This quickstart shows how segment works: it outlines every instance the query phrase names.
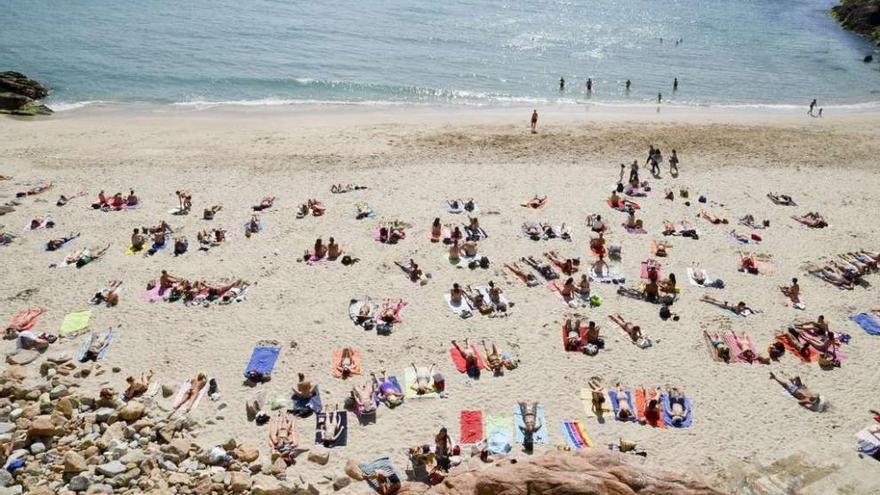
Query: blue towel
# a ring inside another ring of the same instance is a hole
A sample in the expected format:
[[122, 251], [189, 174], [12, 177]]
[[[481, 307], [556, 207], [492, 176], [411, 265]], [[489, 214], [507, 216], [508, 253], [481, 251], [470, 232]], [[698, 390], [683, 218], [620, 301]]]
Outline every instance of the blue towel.
[[307, 416], [312, 413], [320, 413], [322, 410], [322, 404], [318, 387], [316, 385], [314, 395], [309, 399], [308, 399], [294, 395], [292, 399], [293, 405], [293, 412], [298, 415], [303, 416]]
[[877, 336], [880, 335], [880, 321], [867, 313], [860, 313], [851, 317], [851, 320], [858, 324], [861, 328], [871, 335]]
[[[608, 395], [614, 414], [616, 420], [618, 416], [619, 406], [619, 398], [616, 390], [608, 390]], [[628, 421], [637, 421], [636, 415], [636, 411], [631, 391], [627, 389], [626, 394], [626, 399], [628, 403], [632, 416]]]
[[689, 397], [685, 397], [684, 401], [687, 411], [687, 415], [683, 422], [679, 426], [674, 425], [672, 418], [668, 413], [668, 410], [670, 406], [670, 400], [668, 394], [661, 394], [661, 400], [663, 408], [663, 419], [666, 424], [673, 427], [686, 428], [691, 427], [693, 416], [692, 404]]
[[388, 381], [392, 383], [394, 387], [396, 393], [401, 394], [403, 394], [403, 388], [400, 384], [396, 376], [389, 376]]
[[[388, 457], [383, 457], [369, 463], [358, 464], [358, 467], [365, 476], [370, 476], [380, 470], [392, 473], [389, 477], [389, 480], [393, 482], [400, 482], [400, 478], [390, 460]], [[378, 491], [378, 487], [374, 480], [368, 479], [366, 481], [374, 490]]]
[[[339, 435], [330, 447], [342, 447], [347, 445], [348, 421], [347, 411], [340, 411], [336, 413], [338, 415], [337, 420], [339, 427], [337, 428], [342, 428]], [[321, 432], [326, 421], [326, 412], [321, 414], [316, 414], [316, 423], [315, 444], [322, 444], [322, 437]]]
[[[536, 421], [541, 424], [541, 428], [533, 434], [533, 442], [537, 444], [545, 444], [549, 443], [548, 436], [548, 426], [546, 422], [543, 406], [539, 405], [536, 414]], [[523, 430], [525, 426], [519, 405], [514, 406], [515, 411], [514, 414], [516, 441], [521, 444], [524, 443], [525, 438]]]
[[506, 454], [511, 451], [512, 437], [509, 427], [501, 428], [494, 428], [490, 425], [487, 425], [488, 432], [487, 441], [489, 452], [493, 454]]
[[274, 346], [256, 346], [253, 350], [250, 360], [244, 372], [244, 376], [247, 378], [250, 372], [255, 371], [263, 375], [270, 375], [273, 369], [280, 352], [280, 347]]

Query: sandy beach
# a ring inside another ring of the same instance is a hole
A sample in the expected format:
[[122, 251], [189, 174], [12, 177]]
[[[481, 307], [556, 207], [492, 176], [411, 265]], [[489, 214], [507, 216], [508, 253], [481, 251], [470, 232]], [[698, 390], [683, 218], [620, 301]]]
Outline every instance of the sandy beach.
[[[389, 454], [400, 472], [407, 468], [406, 449], [429, 442], [443, 425], [458, 439], [460, 410], [482, 410], [484, 416], [512, 416], [516, 400], [538, 400], [546, 409], [550, 450], [563, 443], [559, 421], [580, 418], [598, 449], [626, 438], [648, 452], [647, 462], [704, 476], [722, 489], [736, 490], [745, 479], [773, 477], [805, 494], [880, 492], [878, 462], [856, 455], [854, 434], [872, 422], [868, 409], [877, 407], [879, 342], [848, 319], [851, 315], [878, 307], [878, 274], [865, 276], [873, 287], [842, 291], [806, 273], [803, 263], [858, 249], [880, 250], [878, 146], [880, 114], [866, 110], [810, 119], [804, 109], [778, 110], [581, 107], [541, 109], [537, 135], [527, 131], [531, 108], [455, 109], [423, 107], [296, 106], [279, 108], [87, 108], [33, 121], [0, 117], [0, 176], [0, 204], [41, 181], [55, 184], [51, 192], [26, 198], [0, 224], [18, 237], [0, 250], [0, 319], [6, 321], [26, 306], [47, 308], [35, 330], [56, 333], [66, 313], [91, 308], [91, 331], [121, 326], [100, 366], [109, 372], [83, 380], [91, 392], [107, 384], [122, 391], [126, 376], [154, 369], [157, 382], [175, 386], [203, 371], [219, 382], [221, 400], [205, 400], [190, 414], [204, 425], [197, 442], [209, 447], [231, 436], [252, 441], [268, 456], [266, 427], [246, 421], [244, 404], [256, 388], [244, 385], [242, 373], [257, 340], [277, 340], [282, 348], [270, 382], [256, 386], [272, 397], [288, 397], [299, 371], [319, 385], [324, 405], [343, 404], [353, 385], [384, 369], [400, 378], [409, 363], [435, 366], [445, 377], [449, 397], [409, 400], [398, 409], [379, 408], [377, 424], [361, 426], [351, 413], [347, 447], [334, 451], [326, 467], [301, 460], [287, 471], [311, 479], [341, 473], [346, 460], [368, 461]], [[640, 262], [652, 257], [649, 248], [654, 239], [672, 242], [663, 273], [675, 273], [683, 290], [673, 308], [680, 321], [661, 321], [656, 305], [617, 296], [615, 285], [594, 283], [592, 290], [604, 300], [599, 308], [573, 310], [543, 286], [528, 288], [502, 265], [551, 250], [592, 263], [586, 216], [596, 213], [609, 220], [608, 245], [620, 246], [627, 286], [638, 287]], [[713, 362], [701, 336], [704, 330], [748, 331], [763, 355], [775, 336], [793, 323], [813, 319], [824, 314], [832, 330], [852, 335], [842, 367], [827, 372], [787, 354], [769, 366]], [[592, 375], [625, 387], [676, 387], [686, 392], [694, 404], [692, 427], [662, 429], [589, 417], [579, 395]], [[679, 152], [681, 175], [672, 179], [664, 162], [661, 179], [649, 178], [652, 191], [639, 201], [647, 235], [628, 234], [621, 226], [626, 217], [605, 205], [623, 163], [644, 162], [650, 144]], [[186, 279], [243, 279], [252, 283], [245, 302], [205, 307], [145, 301], [138, 297], [163, 269]], [[432, 220], [460, 224], [468, 218], [444, 212], [444, 199], [475, 198], [487, 237], [478, 248], [492, 263], [487, 270], [450, 265], [444, 245], [428, 242]], [[485, 372], [478, 381], [457, 373], [449, 356], [450, 339], [493, 342], [520, 357], [520, 367], [496, 378]], [[515, 304], [507, 318], [458, 318], [443, 300], [454, 283], [484, 285], [493, 280]], [[353, 326], [347, 313], [350, 299], [406, 300], [402, 321], [388, 337]], [[126, 254], [132, 229], [163, 221], [190, 240], [190, 251], [176, 258], [167, 250], [152, 256]], [[607, 348], [593, 356], [563, 351], [560, 325], [573, 314], [600, 324]], [[772, 371], [798, 376], [832, 406], [825, 413], [808, 412], [767, 376]], [[334, 237], [346, 253], [361, 259], [354, 266], [297, 261], [318, 238]], [[362, 351], [364, 375], [347, 380], [332, 377], [331, 351], [350, 346]], [[89, 207], [102, 189], [111, 194], [135, 189], [143, 204], [138, 209], [106, 213]], [[761, 244], [740, 246], [728, 234], [747, 213], [769, 222]], [[532, 241], [520, 236], [520, 225], [529, 221], [568, 225], [573, 240]], [[771, 254], [775, 273], [758, 276], [737, 272], [737, 250]], [[109, 245], [107, 256], [81, 268], [48, 268], [74, 249]], [[399, 245], [385, 245], [372, 240], [378, 224], [393, 219], [413, 224]], [[656, 343], [643, 351], [607, 318], [617, 313], [638, 324]], [[699, 301], [705, 293], [726, 301], [743, 301], [762, 312], [744, 319]], [[722, 291], [688, 285], [686, 270], [695, 261], [726, 284]], [[114, 278], [125, 282], [118, 307], [89, 306], [91, 297]], [[228, 230], [228, 242], [207, 252], [197, 251], [196, 232], [213, 226]], [[246, 239], [243, 226], [263, 196], [278, 196], [273, 207], [260, 214], [264, 231]], [[661, 236], [663, 222], [687, 219], [698, 228], [700, 240]], [[792, 309], [777, 287], [798, 276], [807, 309]], [[426, 285], [413, 284], [394, 263], [414, 259], [432, 277]], [[187, 216], [170, 216], [179, 188], [193, 192], [193, 212]], [[297, 207], [313, 197], [328, 207], [324, 216], [295, 219]], [[44, 252], [45, 241], [72, 232], [83, 234], [60, 252]], [[790, 217], [819, 211], [831, 226], [812, 230]], [[21, 231], [31, 219], [50, 215], [56, 222], [55, 230]], [[310, 446], [316, 424], [312, 418], [297, 421], [302, 443]], [[789, 194], [799, 206], [776, 206], [765, 197], [768, 192]], [[76, 351], [86, 335], [60, 339], [52, 348]], [[535, 195], [548, 196], [547, 208], [532, 211], [519, 205]], [[355, 220], [355, 202], [368, 202], [376, 217]], [[716, 226], [696, 217], [703, 208], [731, 222]], [[367, 190], [330, 194], [335, 183], [364, 185]], [[211, 223], [202, 219], [201, 211], [211, 205], [224, 206]], [[59, 208], [56, 199], [81, 191], [88, 193]], [[343, 493], [366, 493], [370, 489], [360, 482]], [[663, 200], [664, 189], [675, 191], [675, 201]], [[690, 207], [677, 193], [690, 189]], [[14, 351], [14, 341], [2, 342], [4, 352]]]

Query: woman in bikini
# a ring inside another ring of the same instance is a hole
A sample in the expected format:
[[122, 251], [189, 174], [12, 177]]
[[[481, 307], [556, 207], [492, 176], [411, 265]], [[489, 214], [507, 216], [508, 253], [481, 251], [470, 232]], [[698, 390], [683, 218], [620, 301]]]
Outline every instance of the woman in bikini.
[[821, 398], [819, 394], [815, 394], [806, 387], [799, 376], [792, 377], [785, 380], [781, 379], [774, 373], [770, 371], [770, 378], [780, 384], [789, 393], [795, 398], [802, 407], [815, 411], [819, 411], [821, 404]]
[[610, 319], [621, 327], [630, 337], [633, 343], [641, 347], [648, 347], [652, 345], [651, 340], [643, 336], [640, 327], [624, 320], [619, 314], [609, 315], [609, 319]]
[[567, 319], [564, 328], [566, 336], [566, 350], [575, 351], [580, 350], [581, 344], [581, 321], [577, 319], [573, 325], [571, 319]]
[[519, 401], [518, 406], [522, 417], [523, 425], [518, 427], [523, 434], [524, 438], [523, 444], [526, 450], [530, 450], [534, 442], [534, 436], [543, 428], [543, 424], [537, 419], [538, 402], [534, 402], [528, 403], [524, 401]]
[[470, 286], [467, 286], [466, 290], [462, 292], [472, 307], [477, 309], [477, 311], [484, 315], [488, 315], [493, 313], [494, 309], [485, 299], [482, 293], [475, 290]]
[[188, 382], [188, 387], [185, 393], [177, 400], [168, 416], [171, 417], [179, 408], [184, 408], [185, 413], [189, 411], [195, 403], [205, 386], [207, 386], [208, 379], [204, 373], [199, 373], [196, 378], [192, 379]]
[[295, 464], [295, 458], [300, 452], [298, 448], [298, 436], [294, 417], [287, 412], [279, 411], [273, 418], [269, 425], [269, 444], [272, 449], [288, 466]]
[[339, 362], [335, 363], [335, 368], [338, 374], [344, 379], [349, 377], [353, 374], [361, 372], [354, 361], [354, 354], [351, 348], [346, 347], [342, 351]]
[[501, 312], [506, 312], [508, 308], [507, 305], [501, 298], [503, 291], [495, 285], [493, 281], [489, 281], [488, 286], [488, 293], [490, 302], [494, 305], [497, 310]]
[[687, 419], [690, 413], [687, 407], [684, 394], [675, 388], [673, 388], [667, 391], [669, 402], [669, 406], [665, 412], [671, 418], [673, 426], [681, 426]]
[[509, 264], [504, 264], [504, 266], [521, 280], [529, 287], [537, 286], [539, 282], [533, 273], [527, 272], [521, 269], [516, 262]]
[[124, 401], [129, 401], [144, 394], [148, 390], [154, 371], [150, 370], [142, 375], [138, 381], [132, 376], [127, 377], [126, 381], [128, 385], [123, 394]]
[[433, 363], [430, 368], [420, 367], [416, 367], [414, 363], [410, 363], [416, 374], [416, 382], [412, 385], [415, 392], [419, 395], [423, 395], [427, 393], [432, 392], [434, 388], [431, 383], [434, 369]]
[[431, 242], [435, 243], [440, 241], [442, 237], [442, 227], [441, 222], [439, 217], [436, 217], [432, 223], [431, 230]]
[[592, 411], [596, 416], [601, 418], [604, 413], [604, 404], [606, 400], [605, 395], [605, 389], [601, 382], [601, 379], [597, 377], [592, 377], [588, 382], [591, 389], [591, 402]]
[[628, 400], [628, 396], [626, 392], [618, 382], [615, 387], [618, 405], [618, 409], [616, 413], [616, 419], [623, 421], [630, 421], [635, 417], [635, 413], [630, 407], [630, 401]]
[[352, 389], [351, 396], [360, 414], [370, 414], [376, 411], [376, 406], [377, 390], [375, 386], [375, 382], [371, 380], [370, 382], [355, 384]]
[[499, 352], [496, 345], [492, 342], [491, 351], [484, 340], [480, 343], [482, 343], [486, 357], [487, 367], [497, 376], [502, 375], [505, 368], [508, 369], [513, 369], [515, 366], [511, 359]]
[[717, 358], [728, 364], [731, 358], [731, 351], [719, 333], [717, 332], [711, 335], [706, 331], [704, 330], [703, 334], [706, 339], [711, 344]]
[[371, 375], [374, 381], [374, 386], [378, 388], [380, 398], [389, 408], [393, 408], [403, 403], [404, 399], [403, 391], [399, 389], [397, 385], [390, 381], [385, 370], [381, 370], [381, 379], [377, 379], [376, 375], [371, 373]]
[[465, 338], [464, 346], [460, 346], [455, 340], [450, 341], [452, 344], [465, 360], [465, 369], [468, 376], [472, 378], [477, 378], [480, 374], [480, 367], [478, 358], [468, 338]]
[[318, 437], [325, 448], [331, 448], [339, 437], [345, 430], [345, 426], [341, 424], [338, 405], [337, 403], [332, 411], [328, 409], [324, 415], [324, 422], [318, 430]]

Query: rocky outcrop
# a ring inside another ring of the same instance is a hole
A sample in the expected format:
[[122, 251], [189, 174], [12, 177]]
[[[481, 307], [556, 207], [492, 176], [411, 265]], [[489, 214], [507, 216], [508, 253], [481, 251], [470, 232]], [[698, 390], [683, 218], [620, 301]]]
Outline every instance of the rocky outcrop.
[[682, 474], [654, 468], [638, 457], [595, 449], [575, 453], [567, 452], [555, 452], [516, 461], [505, 459], [487, 465], [477, 458], [473, 458], [452, 470], [449, 476], [440, 484], [430, 488], [423, 484], [407, 483], [400, 490], [400, 495], [465, 495], [522, 495], [538, 493], [552, 495], [717, 495], [726, 493], [710, 486], [701, 481]]
[[880, 43], [880, 0], [841, 0], [842, 4], [832, 8], [831, 12], [833, 17], [838, 20], [844, 28], [848, 29], [873, 39], [875, 42]]
[[37, 102], [48, 95], [48, 88], [18, 72], [8, 71], [0, 73], [0, 112], [21, 115], [43, 115], [52, 113], [51, 109]]

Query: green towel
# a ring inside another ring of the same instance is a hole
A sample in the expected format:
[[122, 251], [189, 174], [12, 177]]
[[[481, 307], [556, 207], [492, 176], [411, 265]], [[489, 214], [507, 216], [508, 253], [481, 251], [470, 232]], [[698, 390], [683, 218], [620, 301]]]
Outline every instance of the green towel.
[[88, 323], [92, 314], [90, 310], [85, 310], [83, 311], [73, 312], [66, 315], [62, 323], [58, 334], [63, 337], [75, 335], [88, 327]]

